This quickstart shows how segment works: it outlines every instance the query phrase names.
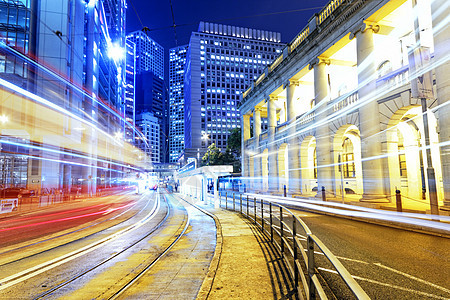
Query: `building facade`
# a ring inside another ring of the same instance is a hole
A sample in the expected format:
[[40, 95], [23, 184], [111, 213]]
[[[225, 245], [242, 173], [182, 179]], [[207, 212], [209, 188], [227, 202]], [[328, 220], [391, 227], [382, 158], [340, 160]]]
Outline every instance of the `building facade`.
[[184, 76], [184, 70], [186, 62], [186, 57], [188, 45], [178, 47], [169, 49], [169, 138], [169, 163], [176, 163], [180, 154], [183, 152], [184, 148]]
[[[252, 178], [248, 183], [254, 190], [280, 193], [285, 185], [291, 194], [314, 195], [323, 188], [330, 197], [352, 196], [363, 201], [394, 201], [396, 190], [400, 190], [404, 200], [428, 203], [432, 213], [437, 213], [439, 208], [450, 205], [450, 159], [448, 151], [450, 137], [449, 100], [450, 93], [448, 76], [450, 68], [447, 52], [450, 38], [448, 19], [450, 8], [446, 1], [395, 1], [363, 1], [347, 5], [347, 1], [339, 0], [330, 2], [320, 13], [312, 17], [309, 23], [243, 95], [241, 106], [243, 175]], [[268, 118], [269, 130], [261, 131], [261, 118]], [[254, 129], [250, 133], [251, 122]]]
[[198, 150], [203, 153], [210, 144], [214, 143], [220, 148], [224, 148], [231, 129], [240, 127], [238, 105], [240, 101], [241, 94], [246, 88], [280, 53], [284, 45], [280, 43], [281, 37], [280, 33], [211, 23], [201, 22], [198, 31], [192, 33], [187, 54], [185, 73], [185, 129], [184, 148]]

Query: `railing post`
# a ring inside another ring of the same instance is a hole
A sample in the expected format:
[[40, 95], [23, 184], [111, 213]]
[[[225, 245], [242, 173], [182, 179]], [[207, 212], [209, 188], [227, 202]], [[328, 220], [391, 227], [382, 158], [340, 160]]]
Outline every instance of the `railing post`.
[[233, 193], [233, 211], [235, 211], [235, 193]]
[[269, 208], [270, 220], [270, 233], [271, 241], [273, 244], [273, 225], [272, 208], [272, 203], [270, 200], [269, 204]]
[[247, 210], [247, 217], [249, 217], [249, 199], [248, 194], [246, 198], [247, 200], [247, 208], [246, 206]]
[[401, 192], [400, 190], [396, 190], [396, 206], [397, 212], [402, 212], [402, 207]]
[[323, 185], [321, 189], [322, 193], [322, 200], [325, 201], [326, 201], [325, 187]]
[[263, 233], [264, 231], [264, 213], [263, 215], [264, 207], [264, 201], [265, 200], [261, 199], [261, 226]]
[[225, 192], [225, 200], [226, 204], [225, 202], [226, 209], [228, 209], [227, 206], [227, 192]]
[[309, 299], [315, 299], [315, 290], [314, 281], [313, 283], [312, 277], [315, 273], [314, 251], [314, 242], [310, 236], [308, 234], [307, 239], [307, 246], [308, 250], [307, 254], [308, 262], [308, 283], [309, 295]]
[[255, 226], [257, 223], [257, 219], [256, 218], [257, 214], [256, 207], [256, 197], [254, 197], [254, 204], [253, 202], [254, 206], [254, 214]]
[[283, 211], [281, 205], [280, 208], [280, 219], [279, 217], [280, 223], [280, 238], [281, 254], [281, 258], [283, 258], [284, 254], [284, 244], [283, 237], [284, 233], [283, 219]]
[[292, 229], [293, 246], [294, 258], [294, 285], [297, 292], [298, 293], [299, 274], [298, 265], [297, 267], [298, 253], [298, 246], [296, 240], [296, 219], [295, 217], [293, 218]]
[[240, 212], [242, 215], [242, 194], [240, 194]]

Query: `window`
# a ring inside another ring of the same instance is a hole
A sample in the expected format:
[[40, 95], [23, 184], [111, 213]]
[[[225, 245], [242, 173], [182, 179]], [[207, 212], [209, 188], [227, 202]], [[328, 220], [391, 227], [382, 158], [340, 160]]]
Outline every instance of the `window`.
[[342, 163], [343, 163], [342, 167], [343, 177], [346, 178], [353, 178], [356, 176], [355, 171], [354, 155], [353, 150], [353, 145], [351, 141], [348, 137], [346, 137], [343, 142], [343, 146], [342, 144], [343, 150]]

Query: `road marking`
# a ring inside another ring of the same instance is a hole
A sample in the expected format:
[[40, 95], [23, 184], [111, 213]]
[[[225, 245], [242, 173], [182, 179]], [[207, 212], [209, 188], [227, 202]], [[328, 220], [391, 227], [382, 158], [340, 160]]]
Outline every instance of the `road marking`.
[[432, 283], [416, 277], [411, 275], [394, 269], [383, 265], [380, 263], [373, 263], [373, 264], [391, 271], [402, 275], [409, 278], [420, 282], [433, 287], [441, 290], [445, 292], [450, 294], [450, 290]]
[[125, 228], [114, 234], [106, 237], [96, 242], [90, 244], [80, 249], [73, 251], [62, 256], [30, 268], [0, 280], [0, 291], [5, 289], [42, 273], [79, 257], [103, 246], [103, 245], [119, 238], [125, 234], [134, 231], [150, 221], [156, 214], [154, 214], [159, 208], [160, 204], [159, 198], [158, 198], [152, 210], [142, 219], [138, 222]]
[[[448, 300], [448, 298], [432, 294], [411, 289], [399, 286], [381, 282], [357, 276], [352, 275], [353, 278], [358, 280], [365, 281], [376, 284], [389, 287], [392, 288], [410, 292], [413, 293], [424, 296], [437, 299], [441, 299]], [[318, 269], [328, 272], [336, 274], [338, 274], [338, 272], [334, 270], [318, 267]]]

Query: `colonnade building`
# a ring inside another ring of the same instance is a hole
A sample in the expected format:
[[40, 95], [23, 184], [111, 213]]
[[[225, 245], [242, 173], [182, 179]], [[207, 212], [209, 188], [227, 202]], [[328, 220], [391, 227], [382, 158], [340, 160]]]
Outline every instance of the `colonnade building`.
[[[450, 31], [448, 22], [450, 13], [449, 2], [444, 0], [397, 0], [357, 1], [333, 0], [311, 19], [307, 25], [244, 94], [240, 106], [242, 133], [242, 161], [244, 178], [249, 178], [247, 186], [256, 191], [280, 193], [286, 185], [288, 193], [313, 196], [324, 187], [330, 197], [352, 194], [362, 200], [389, 199], [400, 189], [405, 201], [430, 200], [430, 187], [436, 186], [437, 200], [431, 199], [431, 210], [436, 212], [438, 207], [450, 205], [450, 113], [449, 100], [450, 92], [449, 61]], [[261, 131], [261, 122], [268, 119], [268, 130]]]

